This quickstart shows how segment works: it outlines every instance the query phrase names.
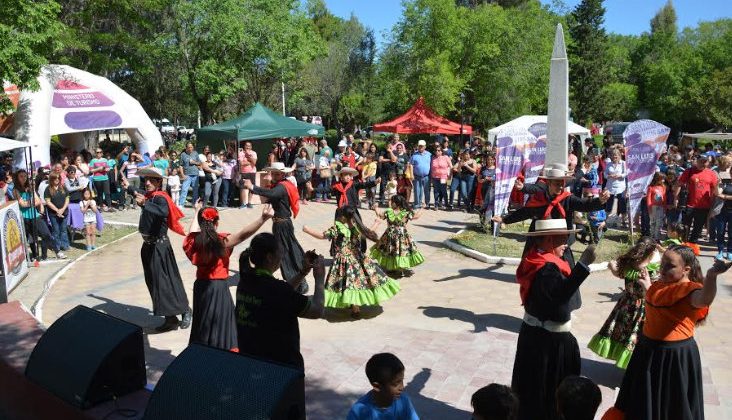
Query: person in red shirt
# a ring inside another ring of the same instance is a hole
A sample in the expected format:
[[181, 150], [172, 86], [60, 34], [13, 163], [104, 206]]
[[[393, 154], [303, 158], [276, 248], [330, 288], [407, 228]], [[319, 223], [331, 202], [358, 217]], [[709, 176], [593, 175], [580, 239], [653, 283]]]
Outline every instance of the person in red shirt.
[[651, 227], [651, 234], [654, 240], [660, 241], [661, 237], [661, 230], [665, 216], [665, 204], [666, 194], [665, 175], [660, 172], [656, 172], [648, 188], [646, 196], [646, 204], [649, 211], [649, 215]]
[[193, 298], [193, 316], [189, 343], [198, 343], [227, 350], [233, 350], [237, 348], [235, 308], [228, 286], [227, 280], [229, 276], [229, 260], [234, 247], [253, 235], [269, 219], [275, 214], [270, 205], [264, 206], [261, 216], [235, 234], [221, 233], [217, 232], [219, 221], [219, 213], [215, 207], [206, 207], [202, 209], [202, 200], [195, 204], [195, 214], [191, 222], [189, 233], [183, 243], [184, 252], [193, 265], [197, 267]]
[[696, 244], [706, 223], [713, 199], [717, 192], [718, 178], [717, 174], [706, 167], [708, 158], [707, 156], [701, 155], [696, 158], [695, 166], [686, 170], [679, 179], [674, 191], [674, 207], [678, 207], [678, 201], [679, 193], [682, 187], [686, 188], [688, 192], [687, 207], [684, 212], [682, 221], [687, 227], [691, 228], [691, 234], [688, 242]]

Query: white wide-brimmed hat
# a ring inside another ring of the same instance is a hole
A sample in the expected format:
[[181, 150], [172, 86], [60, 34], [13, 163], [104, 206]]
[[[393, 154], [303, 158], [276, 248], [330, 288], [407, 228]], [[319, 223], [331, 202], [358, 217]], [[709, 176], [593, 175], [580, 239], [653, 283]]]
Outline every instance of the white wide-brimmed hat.
[[558, 163], [551, 164], [546, 164], [538, 178], [553, 180], [568, 180], [574, 178], [573, 174], [569, 171], [567, 165]]
[[535, 230], [524, 233], [527, 236], [539, 236], [562, 235], [572, 234], [581, 230], [577, 229], [568, 229], [566, 219], [546, 219], [544, 220], [537, 220], [535, 224]]
[[342, 167], [338, 173], [338, 175], [343, 175], [347, 174], [356, 175], [359, 173], [358, 170], [350, 167]]
[[153, 167], [147, 167], [149, 168], [144, 168], [137, 171], [137, 175], [140, 177], [147, 178], [160, 178], [160, 179], [164, 178], [163, 174], [161, 169]]
[[344, 147], [344, 148], [348, 146], [347, 142], [346, 140], [342, 140], [338, 143], [337, 147]]
[[263, 171], [270, 172], [280, 172], [287, 173], [292, 172], [293, 169], [291, 167], [287, 167], [281, 162], [274, 162], [271, 166], [263, 168]]

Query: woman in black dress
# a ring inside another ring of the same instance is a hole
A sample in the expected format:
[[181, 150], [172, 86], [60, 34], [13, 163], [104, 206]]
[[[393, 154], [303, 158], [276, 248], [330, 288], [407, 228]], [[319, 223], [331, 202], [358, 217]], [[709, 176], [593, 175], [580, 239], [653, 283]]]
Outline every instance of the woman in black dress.
[[532, 247], [522, 260], [516, 274], [520, 287], [520, 294], [525, 311], [519, 335], [512, 379], [512, 388], [519, 395], [520, 407], [519, 418], [523, 420], [557, 420], [556, 389], [565, 377], [580, 374], [580, 356], [578, 344], [571, 332], [571, 312], [577, 308], [572, 297], [590, 273], [588, 266], [595, 258], [595, 250], [593, 245], [587, 248], [573, 269], [563, 257], [569, 235], [576, 231], [568, 229], [564, 219], [536, 220], [535, 231], [526, 234], [536, 239]]
[[[164, 332], [181, 328], [188, 328], [192, 320], [192, 314], [173, 251], [167, 234], [168, 228], [183, 236], [185, 231], [178, 221], [184, 216], [167, 194], [162, 191], [162, 172], [156, 168], [147, 168], [138, 171], [139, 176], [145, 178], [145, 194], [135, 192], [135, 201], [142, 209], [138, 228], [143, 238], [141, 253], [145, 281], [152, 299], [154, 316], [165, 316], [165, 322], [154, 330]], [[176, 317], [182, 315], [181, 321]]]
[[234, 247], [253, 235], [274, 213], [269, 205], [265, 206], [260, 217], [236, 233], [232, 234], [218, 232], [219, 212], [215, 207], [203, 207], [200, 199], [195, 205], [196, 212], [192, 220], [188, 235], [184, 241], [183, 248], [187, 256], [197, 268], [193, 296], [193, 319], [189, 343], [199, 343], [227, 350], [234, 350], [237, 346], [234, 304], [228, 287], [229, 267], [229, 260]]

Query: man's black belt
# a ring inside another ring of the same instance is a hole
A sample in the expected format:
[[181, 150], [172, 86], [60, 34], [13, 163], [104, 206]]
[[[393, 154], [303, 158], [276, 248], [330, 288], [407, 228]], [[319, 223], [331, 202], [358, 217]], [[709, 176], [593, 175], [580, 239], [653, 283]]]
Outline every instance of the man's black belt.
[[150, 244], [154, 244], [160, 242], [165, 242], [169, 239], [167, 235], [159, 236], [157, 236], [142, 234], [142, 238], [145, 243]]

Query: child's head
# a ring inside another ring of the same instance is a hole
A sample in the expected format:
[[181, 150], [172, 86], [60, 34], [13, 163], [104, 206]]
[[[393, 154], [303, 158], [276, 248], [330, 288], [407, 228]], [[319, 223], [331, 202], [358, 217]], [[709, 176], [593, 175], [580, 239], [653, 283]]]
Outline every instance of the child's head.
[[365, 156], [365, 163], [367, 163], [368, 164], [373, 162], [375, 157], [373, 153], [367, 153]]
[[404, 388], [404, 374], [405, 368], [402, 362], [394, 355], [390, 353], [379, 353], [372, 356], [367, 363], [365, 369], [366, 375], [373, 388], [373, 391], [386, 399], [389, 398], [393, 401], [399, 398]]
[[598, 197], [599, 195], [599, 189], [595, 188], [584, 188], [583, 191], [583, 197], [589, 198]]
[[409, 205], [405, 197], [404, 197], [400, 195], [396, 195], [391, 198], [390, 203], [391, 208], [397, 210], [395, 209], [404, 210], [409, 210]]
[[668, 238], [681, 240], [682, 242], [686, 242], [686, 233], [687, 229], [686, 226], [679, 222], [670, 222], [667, 227], [667, 234]]
[[358, 171], [352, 168], [343, 166], [345, 167], [342, 167], [339, 173], [339, 177], [340, 181], [344, 184], [346, 184], [352, 181], [353, 180], [353, 176], [358, 173]]
[[678, 282], [686, 278], [694, 282], [703, 283], [703, 277], [701, 267], [692, 249], [683, 245], [671, 245], [662, 257], [660, 271], [660, 280], [673, 283]]
[[[367, 238], [373, 241], [378, 241], [378, 235], [364, 224], [356, 208], [352, 206], [344, 206], [336, 210], [335, 217], [336, 220], [342, 223], [347, 224], [351, 227], [354, 227]], [[358, 240], [355, 236], [351, 239]]]
[[618, 272], [623, 276], [629, 269], [638, 269], [646, 266], [650, 261], [656, 249], [656, 243], [651, 237], [642, 237], [637, 243], [617, 259]]
[[677, 178], [677, 174], [675, 169], [669, 169], [671, 170], [667, 170], [666, 174], [665, 174], [668, 185], [670, 185], [674, 182], [675, 182]]
[[592, 154], [588, 155], [585, 155], [582, 160], [583, 167], [584, 169], [588, 169], [591, 167], [594, 160]]
[[666, 176], [661, 172], [656, 172], [653, 177], [651, 183], [651, 185], [657, 186], [659, 185], [663, 185], [666, 179]]
[[398, 180], [397, 179], [397, 175], [396, 172], [391, 171], [388, 175], [389, 180], [394, 181]]
[[473, 408], [473, 414], [472, 416], [474, 420], [513, 420], [518, 418], [518, 412], [519, 402], [517, 397], [509, 387], [501, 384], [493, 383], [476, 391], [471, 398], [471, 405]]
[[92, 199], [92, 195], [90, 189], [87, 188], [83, 190], [82, 196], [83, 200], [90, 200]]
[[557, 389], [556, 395], [558, 412], [561, 418], [565, 420], [593, 420], [596, 412], [601, 402], [602, 398], [601, 392], [598, 386], [589, 378], [582, 376], [569, 376], [564, 378]]

